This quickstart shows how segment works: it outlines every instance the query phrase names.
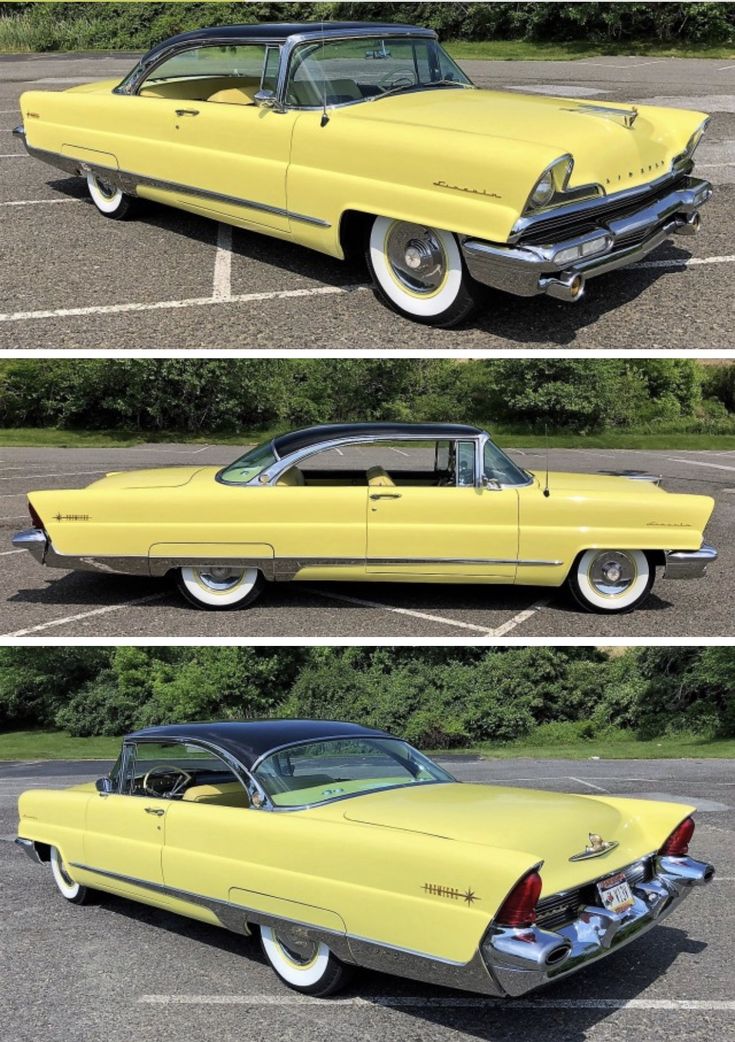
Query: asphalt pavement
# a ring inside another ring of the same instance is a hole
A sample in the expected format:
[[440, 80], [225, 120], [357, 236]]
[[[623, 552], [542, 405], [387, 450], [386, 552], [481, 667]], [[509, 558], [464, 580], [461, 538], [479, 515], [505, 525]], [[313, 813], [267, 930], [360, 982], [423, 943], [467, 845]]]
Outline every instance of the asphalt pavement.
[[461, 330], [435, 331], [397, 317], [375, 301], [362, 265], [349, 266], [290, 244], [223, 226], [161, 206], [147, 205], [137, 221], [106, 222], [87, 199], [84, 183], [28, 157], [10, 131], [19, 122], [18, 97], [27, 89], [61, 90], [85, 81], [123, 75], [133, 64], [135, 55], [50, 55], [0, 57], [0, 233], [5, 246], [0, 255], [0, 348], [129, 348], [378, 349], [657, 348], [732, 348], [735, 313], [733, 225], [735, 221], [735, 62], [728, 60], [621, 57], [551, 62], [468, 61], [463, 64], [479, 86], [596, 100], [679, 106], [713, 113], [711, 126], [698, 152], [698, 172], [713, 181], [716, 193], [704, 209], [702, 234], [662, 246], [638, 266], [592, 280], [584, 300], [575, 306], [547, 298], [523, 299], [490, 292], [480, 315]]
[[282, 987], [265, 963], [256, 941], [110, 895], [91, 906], [71, 906], [56, 892], [48, 868], [35, 865], [13, 846], [17, 826], [16, 799], [28, 787], [58, 788], [102, 776], [110, 765], [92, 761], [0, 764], [0, 865], [3, 881], [0, 923], [0, 1037], [8, 1042], [83, 1042], [103, 1038], [110, 1042], [174, 1042], [182, 1038], [218, 1038], [222, 1042], [330, 1038], [354, 1042], [419, 1040], [426, 1042], [485, 1040], [492, 1042], [548, 1042], [549, 1038], [571, 1042], [733, 1042], [735, 987], [732, 971], [732, 907], [735, 897], [735, 774], [732, 760], [583, 761], [491, 760], [451, 757], [442, 763], [461, 780], [517, 785], [564, 792], [666, 799], [698, 806], [692, 855], [714, 862], [718, 874], [710, 886], [694, 893], [669, 919], [632, 944], [568, 978], [518, 1000], [494, 1002], [479, 996], [428, 986], [374, 972], [360, 971], [346, 992], [332, 1000], [305, 999]]
[[[0, 448], [0, 636], [48, 640], [72, 637], [257, 639], [302, 638], [383, 640], [425, 638], [485, 641], [501, 637], [521, 639], [562, 637], [602, 639], [666, 637], [733, 637], [735, 633], [731, 576], [735, 568], [735, 550], [731, 536], [735, 522], [735, 452], [551, 449], [549, 469], [595, 473], [650, 473], [663, 475], [663, 486], [671, 491], [713, 495], [717, 504], [704, 537], [721, 553], [705, 578], [685, 581], [657, 580], [652, 596], [641, 609], [623, 616], [608, 617], [583, 613], [562, 590], [530, 587], [380, 583], [272, 583], [252, 608], [229, 612], [204, 612], [186, 604], [169, 581], [43, 568], [25, 551], [14, 551], [9, 541], [13, 532], [29, 525], [25, 493], [33, 489], [85, 486], [109, 471], [173, 465], [230, 463], [246, 446], [200, 446], [171, 444], [116, 449]], [[526, 469], [543, 469], [547, 460], [543, 449], [510, 450], [510, 455]], [[373, 449], [353, 447], [338, 460], [342, 465], [374, 463]], [[401, 466], [400, 452], [390, 466]]]

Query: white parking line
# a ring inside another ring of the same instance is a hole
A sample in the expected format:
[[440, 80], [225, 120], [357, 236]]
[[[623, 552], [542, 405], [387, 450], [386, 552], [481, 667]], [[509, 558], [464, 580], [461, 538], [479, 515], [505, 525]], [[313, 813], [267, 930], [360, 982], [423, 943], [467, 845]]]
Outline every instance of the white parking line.
[[472, 630], [481, 633], [486, 636], [493, 636], [493, 631], [487, 627], [468, 623], [414, 610], [397, 607], [378, 602], [336, 593], [313, 590], [311, 592], [326, 599], [333, 599], [366, 607], [376, 608], [392, 613], [410, 616], [446, 625]]
[[630, 266], [633, 269], [660, 268], [674, 268], [689, 267], [710, 264], [731, 263], [735, 262], [735, 255], [726, 255], [701, 258], [689, 258], [681, 260], [672, 259], [653, 261], [643, 261]]
[[735, 1010], [735, 1000], [639, 999], [592, 998], [586, 999], [541, 998], [529, 999], [495, 999], [478, 996], [443, 996], [377, 995], [367, 997], [355, 996], [334, 1000], [314, 998], [306, 995], [286, 994], [273, 995], [221, 994], [207, 995], [185, 994], [149, 994], [138, 997], [138, 1004], [165, 1005], [233, 1005], [256, 1006], [316, 1006], [330, 1011], [330, 1015], [336, 1015], [342, 1007], [355, 1007], [369, 1010], [377, 1006], [396, 1008], [503, 1008], [509, 1015], [515, 1010], [638, 1010], [727, 1012]]
[[566, 776], [571, 780], [579, 784], [587, 786], [594, 790], [604, 793], [609, 794], [609, 790], [594, 784], [584, 779], [582, 779], [572, 776]]
[[80, 203], [85, 201], [81, 199], [47, 199], [45, 200], [31, 200], [9, 201], [0, 203], [0, 207], [15, 207], [39, 205], [50, 205]]
[[538, 602], [515, 616], [499, 627], [489, 631], [489, 635], [496, 637], [503, 636], [510, 632], [529, 619], [539, 611], [548, 605], [548, 600]]
[[23, 549], [18, 549], [20, 550], [15, 550], [0, 552], [0, 556], [7, 556], [27, 552]]
[[0, 322], [11, 322], [53, 318], [82, 317], [97, 315], [179, 309], [191, 307], [202, 307], [235, 303], [249, 303], [273, 300], [332, 295], [342, 295], [371, 288], [363, 283], [344, 286], [322, 286], [302, 289], [271, 291], [234, 295], [227, 300], [219, 300], [213, 297], [208, 297], [138, 303], [91, 306], [86, 307], [54, 309], [0, 314]]
[[657, 59], [648, 61], [634, 63], [618, 64], [603, 62], [597, 62], [585, 60], [576, 63], [576, 64], [585, 66], [589, 65], [609, 68], [634, 69], [653, 64], [658, 64], [668, 59]]
[[735, 471], [735, 466], [730, 466], [723, 464], [718, 464], [707, 462], [690, 459], [667, 458], [667, 461], [674, 462], [703, 467], [728, 471]]
[[11, 158], [21, 158], [26, 159], [31, 157], [28, 154], [19, 152], [15, 153], [5, 154], [0, 154], [0, 159]]
[[4, 634], [0, 634], [0, 637], [22, 637], [51, 628], [102, 615], [163, 599], [168, 596], [167, 592], [148, 596], [116, 605], [111, 605], [55, 620], [17, 631]]
[[231, 282], [232, 240], [232, 226], [220, 223], [218, 227], [212, 298], [218, 301], [228, 301], [232, 299]]

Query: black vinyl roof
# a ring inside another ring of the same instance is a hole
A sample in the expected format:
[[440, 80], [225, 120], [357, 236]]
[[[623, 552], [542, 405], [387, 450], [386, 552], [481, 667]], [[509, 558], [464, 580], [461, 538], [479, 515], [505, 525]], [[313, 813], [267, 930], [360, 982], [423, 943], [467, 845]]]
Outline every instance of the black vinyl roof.
[[322, 425], [306, 428], [278, 436], [272, 441], [278, 455], [282, 459], [294, 452], [323, 442], [337, 440], [349, 440], [356, 437], [373, 437], [384, 440], [407, 438], [418, 440], [436, 440], [474, 437], [483, 433], [481, 429], [469, 425], [459, 424], [429, 423], [419, 424], [377, 422], [371, 423], [337, 424]]
[[199, 740], [221, 749], [228, 753], [249, 770], [258, 759], [276, 748], [295, 743], [328, 738], [353, 737], [392, 737], [386, 732], [346, 722], [297, 719], [272, 719], [266, 720], [204, 722], [153, 726], [126, 735], [126, 741], [133, 741], [145, 738], [163, 742], [167, 740]]
[[161, 50], [181, 44], [222, 40], [235, 42], [243, 39], [282, 43], [292, 36], [299, 35], [319, 37], [323, 33], [364, 31], [365, 36], [395, 33], [436, 37], [433, 30], [401, 23], [388, 23], [361, 21], [326, 21], [322, 22], [281, 23], [255, 23], [207, 27], [172, 36], [157, 45], [142, 59], [146, 63]]

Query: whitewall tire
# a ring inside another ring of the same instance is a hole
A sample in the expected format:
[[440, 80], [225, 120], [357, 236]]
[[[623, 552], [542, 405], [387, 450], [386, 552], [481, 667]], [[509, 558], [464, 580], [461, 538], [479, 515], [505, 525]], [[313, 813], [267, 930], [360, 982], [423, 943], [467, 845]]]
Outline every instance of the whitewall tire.
[[230, 568], [226, 566], [207, 566], [200, 567], [184, 567], [178, 570], [177, 583], [180, 591], [195, 606], [209, 610], [227, 610], [239, 607], [244, 607], [253, 602], [261, 593], [265, 583], [261, 572], [254, 568]]
[[644, 551], [636, 550], [595, 550], [584, 551], [576, 560], [568, 578], [568, 585], [577, 602], [588, 611], [610, 614], [628, 612], [639, 606], [647, 599], [655, 578], [655, 567]]
[[59, 851], [54, 847], [50, 847], [50, 861], [53, 878], [59, 891], [65, 899], [72, 903], [79, 904], [87, 903], [91, 893], [88, 888], [74, 881], [71, 877]]
[[114, 219], [122, 219], [129, 213], [131, 206], [131, 198], [104, 180], [104, 178], [90, 171], [87, 176], [87, 184], [89, 193], [96, 207], [104, 216]]
[[456, 237], [452, 232], [377, 216], [372, 224], [367, 251], [367, 261], [379, 298], [404, 316], [421, 323], [445, 327], [456, 325], [471, 314], [476, 305], [473, 283], [465, 269]]
[[317, 941], [300, 943], [297, 950], [294, 942], [289, 943], [281, 938], [276, 930], [263, 926], [260, 930], [262, 948], [267, 960], [280, 979], [291, 988], [305, 994], [316, 996], [326, 996], [339, 990], [346, 984], [351, 972], [330, 950], [326, 944]]

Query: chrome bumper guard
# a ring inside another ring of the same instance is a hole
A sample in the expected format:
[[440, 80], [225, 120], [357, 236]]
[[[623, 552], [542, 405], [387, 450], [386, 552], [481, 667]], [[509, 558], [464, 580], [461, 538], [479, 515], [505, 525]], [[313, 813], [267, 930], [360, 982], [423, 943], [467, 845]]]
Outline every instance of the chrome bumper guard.
[[[696, 234], [700, 224], [699, 209], [712, 195], [712, 185], [704, 180], [686, 176], [680, 185], [657, 199], [619, 217], [611, 216], [595, 219], [594, 211], [590, 211], [588, 223], [593, 229], [569, 238], [542, 244], [531, 243], [501, 244], [466, 238], [460, 245], [471, 276], [480, 283], [520, 296], [547, 295], [567, 301], [579, 300], [583, 296], [586, 279], [636, 263], [674, 234]], [[576, 253], [579, 257], [569, 263], [565, 260]]]
[[716, 549], [708, 544], [702, 544], [701, 549], [694, 551], [667, 551], [665, 555], [665, 565], [664, 578], [671, 579], [680, 579], [699, 578], [705, 575], [709, 563], [715, 561], [718, 556]]
[[22, 837], [18, 837], [13, 841], [20, 849], [24, 851], [29, 858], [35, 863], [42, 864], [43, 862], [37, 851], [34, 841]]
[[29, 528], [21, 531], [12, 536], [12, 545], [18, 549], [28, 550], [31, 554], [39, 563], [43, 564], [44, 562], [49, 543], [46, 533], [42, 529], [36, 528]]
[[634, 904], [626, 913], [616, 914], [596, 905], [589, 905], [582, 909], [575, 920], [552, 932], [534, 927], [523, 928], [491, 927], [481, 946], [481, 954], [488, 969], [506, 996], [515, 997], [585, 966], [635, 939], [671, 913], [684, 899], [693, 887], [710, 883], [715, 873], [713, 865], [685, 857], [656, 857], [652, 880], [632, 885]]

